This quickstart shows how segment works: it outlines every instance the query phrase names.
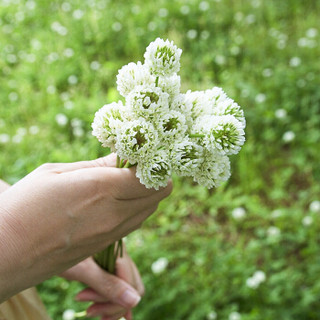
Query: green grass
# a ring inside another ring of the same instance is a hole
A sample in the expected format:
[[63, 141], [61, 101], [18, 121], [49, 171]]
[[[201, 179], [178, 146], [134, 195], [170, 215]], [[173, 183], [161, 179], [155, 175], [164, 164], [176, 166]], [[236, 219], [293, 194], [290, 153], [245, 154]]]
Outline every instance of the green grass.
[[[210, 320], [209, 313], [215, 311], [218, 319], [228, 319], [231, 312], [239, 311], [242, 320], [293, 319], [319, 319], [320, 279], [320, 213], [310, 211], [310, 203], [320, 200], [320, 90], [319, 2], [297, 0], [281, 1], [237, 0], [185, 1], [162, 0], [155, 2], [135, 1], [45, 1], [1, 0], [0, 15], [0, 86], [0, 178], [14, 183], [43, 162], [63, 162], [93, 159], [107, 153], [91, 135], [91, 124], [95, 112], [104, 104], [120, 99], [116, 89], [116, 73], [122, 65], [142, 59], [145, 48], [155, 37], [170, 38], [182, 49], [181, 69], [182, 89], [199, 90], [220, 85], [244, 110], [247, 121], [246, 136], [247, 141], [240, 154], [232, 159], [232, 176], [229, 182], [216, 190], [209, 191], [186, 180], [174, 178], [174, 192], [142, 227], [127, 238], [127, 245], [142, 274], [146, 287], [146, 295], [135, 311], [135, 319]], [[53, 318], [59, 320], [63, 311], [68, 308], [82, 310], [84, 306], [71, 300], [81, 285], [53, 277], [38, 288]], [[245, 284], [256, 270], [264, 271], [267, 279], [255, 290]], [[165, 273], [153, 274], [150, 265], [160, 257], [167, 257], [169, 264]], [[233, 218], [232, 211], [240, 206], [246, 213], [242, 219]], [[285, 132], [294, 132], [294, 139], [285, 142]], [[60, 126], [56, 119], [58, 114], [66, 123]], [[307, 225], [305, 217], [312, 217], [312, 223]]]

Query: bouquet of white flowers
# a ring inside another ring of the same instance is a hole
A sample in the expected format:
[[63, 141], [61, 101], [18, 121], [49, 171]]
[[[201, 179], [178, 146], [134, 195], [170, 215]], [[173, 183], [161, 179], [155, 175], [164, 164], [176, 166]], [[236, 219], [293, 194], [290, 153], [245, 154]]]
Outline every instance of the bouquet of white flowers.
[[[120, 69], [117, 78], [117, 88], [120, 94], [124, 97], [124, 101], [114, 102], [103, 106], [96, 114], [92, 124], [93, 135], [97, 137], [104, 147], [108, 147], [118, 155], [117, 167], [137, 166], [136, 175], [147, 188], [157, 188], [166, 186], [173, 172], [180, 176], [192, 177], [194, 181], [208, 188], [217, 187], [230, 177], [230, 162], [228, 156], [239, 152], [245, 140], [244, 134], [245, 120], [243, 111], [238, 104], [228, 97], [222, 89], [217, 87], [203, 91], [188, 91], [184, 93], [180, 93], [180, 78], [179, 74], [181, 50], [171, 41], [158, 38], [148, 46], [144, 55], [144, 63], [130, 63]], [[121, 241], [111, 246], [102, 252], [96, 255], [95, 259], [102, 267], [110, 272], [114, 273], [115, 261], [123, 246]]]

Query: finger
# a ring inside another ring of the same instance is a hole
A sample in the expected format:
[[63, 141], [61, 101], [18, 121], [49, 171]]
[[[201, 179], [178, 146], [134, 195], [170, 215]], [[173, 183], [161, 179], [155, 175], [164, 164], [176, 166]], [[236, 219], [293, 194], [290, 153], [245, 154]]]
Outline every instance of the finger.
[[128, 310], [126, 314], [124, 316], [125, 319], [128, 320], [132, 320], [132, 310]]
[[168, 186], [157, 191], [154, 189], [148, 189], [140, 183], [139, 179], [135, 175], [135, 167], [129, 169], [125, 168], [101, 167], [93, 167], [91, 168], [84, 168], [77, 170], [64, 173], [65, 178], [77, 184], [83, 184], [87, 188], [94, 188], [106, 194], [111, 194], [115, 199], [126, 200], [146, 197], [156, 193], [164, 192], [168, 196], [172, 189], [171, 182], [168, 182]]
[[90, 317], [102, 316], [115, 317], [120, 318], [127, 313], [127, 309], [122, 306], [118, 304], [112, 303], [96, 303], [92, 305], [87, 309], [87, 315]]
[[137, 291], [127, 283], [119, 278], [106, 272], [100, 267], [92, 260], [90, 260], [91, 265], [89, 267], [90, 272], [83, 276], [82, 281], [95, 291], [98, 294], [102, 296], [107, 300], [120, 305], [127, 309], [129, 309], [137, 305], [141, 298]]
[[99, 294], [94, 290], [91, 288], [86, 288], [78, 293], [75, 298], [78, 301], [82, 301], [82, 302], [86, 301], [99, 302], [103, 302], [105, 303], [109, 301], [105, 298], [105, 297], [100, 294]]
[[115, 153], [112, 153], [112, 154], [99, 158], [92, 160], [85, 161], [81, 161], [69, 163], [47, 163], [41, 166], [37, 169], [38, 171], [43, 170], [48, 170], [57, 173], [63, 173], [82, 169], [86, 168], [105, 167], [116, 167], [116, 159], [117, 157]]
[[123, 257], [119, 257], [116, 262], [116, 264], [117, 276], [124, 280], [130, 284], [137, 290], [141, 297], [144, 293], [144, 286], [141, 277], [137, 268], [135, 264], [128, 254], [124, 251]]

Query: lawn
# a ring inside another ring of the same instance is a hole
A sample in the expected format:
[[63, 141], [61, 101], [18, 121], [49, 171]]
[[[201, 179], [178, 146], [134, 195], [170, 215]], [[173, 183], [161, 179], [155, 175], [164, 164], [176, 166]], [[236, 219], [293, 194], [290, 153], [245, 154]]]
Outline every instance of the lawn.
[[[208, 190], [187, 179], [174, 177], [174, 192], [160, 206], [157, 212], [145, 222], [142, 228], [126, 238], [127, 247], [141, 272], [146, 288], [146, 294], [135, 311], [135, 319], [140, 320], [241, 320], [299, 320], [320, 318], [320, 61], [320, 2], [296, 0], [207, 0], [160, 0], [155, 2], [114, 0], [51, 1], [0, 0], [0, 178], [13, 184], [44, 162], [68, 162], [95, 158], [108, 153], [91, 134], [91, 125], [95, 112], [105, 104], [121, 99], [116, 89], [116, 77], [119, 67], [142, 59], [146, 46], [157, 37], [173, 40], [183, 51], [181, 59], [181, 76], [182, 90], [200, 90], [219, 86], [243, 108], [247, 122], [245, 144], [239, 155], [232, 157], [232, 178], [217, 189]], [[72, 300], [82, 285], [55, 277], [38, 286], [40, 293], [53, 319], [60, 320], [64, 309], [82, 310], [86, 306]], [[158, 260], [165, 261], [163, 270], [155, 267]]]

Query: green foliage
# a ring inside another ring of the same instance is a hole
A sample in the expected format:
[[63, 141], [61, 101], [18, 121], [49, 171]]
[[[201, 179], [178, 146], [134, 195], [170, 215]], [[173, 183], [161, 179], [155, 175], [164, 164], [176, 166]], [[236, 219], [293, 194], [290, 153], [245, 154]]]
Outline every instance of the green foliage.
[[[141, 60], [146, 46], [157, 37], [173, 40], [183, 51], [181, 62], [182, 88], [198, 90], [220, 85], [243, 108], [247, 121], [246, 135], [247, 141], [240, 154], [232, 159], [232, 176], [229, 182], [216, 190], [209, 191], [186, 180], [174, 178], [175, 189], [172, 195], [160, 205], [158, 212], [147, 221], [141, 230], [127, 237], [127, 245], [141, 272], [146, 286], [146, 295], [135, 312], [136, 319], [196, 319], [211, 319], [216, 311], [217, 319], [228, 319], [231, 312], [240, 312], [242, 320], [277, 319], [318, 319], [320, 291], [320, 214], [309, 209], [310, 202], [320, 199], [320, 149], [320, 90], [319, 1], [235, 0], [186, 1], [178, 0], [141, 1], [90, 0], [46, 1], [2, 0], [0, 10], [1, 49], [0, 54], [0, 178], [14, 183], [43, 162], [66, 162], [96, 158], [107, 153], [91, 135], [91, 124], [94, 114], [102, 105], [120, 99], [115, 87], [117, 70], [128, 62]], [[81, 310], [86, 306], [73, 302], [72, 297], [83, 287], [56, 277], [45, 282], [38, 288], [54, 320], [60, 318], [66, 308]], [[248, 287], [246, 282], [259, 269], [266, 274], [266, 280], [255, 289]], [[155, 275], [150, 267], [159, 257], [166, 257], [169, 262], [167, 270]], [[245, 216], [236, 219], [235, 208], [244, 208]]]

